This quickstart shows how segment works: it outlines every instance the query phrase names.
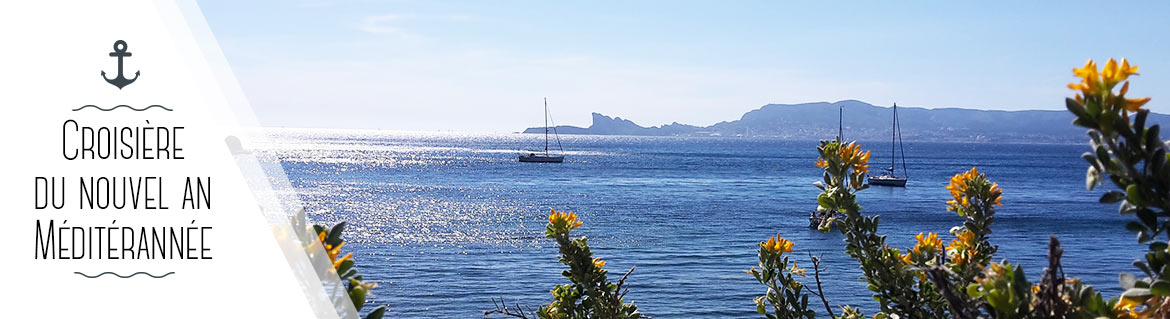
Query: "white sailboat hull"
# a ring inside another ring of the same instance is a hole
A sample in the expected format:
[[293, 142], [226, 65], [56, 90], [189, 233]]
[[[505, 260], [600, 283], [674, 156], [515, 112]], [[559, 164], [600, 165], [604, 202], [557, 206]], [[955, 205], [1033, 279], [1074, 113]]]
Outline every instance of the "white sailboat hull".
[[532, 154], [527, 154], [525, 155], [519, 155], [518, 159], [520, 163], [521, 162], [544, 163], [563, 163], [564, 159], [564, 155], [554, 155]]
[[868, 182], [870, 185], [879, 186], [905, 187], [908, 178], [897, 177], [885, 175], [881, 175], [879, 176], [868, 176]]

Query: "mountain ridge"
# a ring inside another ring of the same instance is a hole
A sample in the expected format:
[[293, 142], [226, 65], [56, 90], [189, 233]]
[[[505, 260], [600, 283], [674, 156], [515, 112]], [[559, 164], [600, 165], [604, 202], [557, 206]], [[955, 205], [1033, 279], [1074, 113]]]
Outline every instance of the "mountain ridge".
[[[555, 127], [556, 133], [565, 134], [665, 136], [771, 137], [793, 139], [825, 139], [837, 136], [838, 107], [844, 107], [843, 128], [845, 138], [857, 140], [878, 140], [891, 138], [892, 107], [878, 106], [856, 100], [844, 100], [835, 102], [816, 102], [793, 104], [768, 104], [744, 113], [738, 120], [724, 121], [705, 127], [674, 122], [666, 125], [645, 127], [627, 119], [592, 113], [592, 124], [588, 127], [569, 126], [565, 125]], [[1082, 143], [1086, 140], [1085, 129], [1071, 125], [1074, 115], [1065, 110], [982, 110], [959, 108], [931, 108], [898, 106], [898, 112], [903, 140], [947, 142], [1062, 143]], [[1170, 123], [1170, 115], [1151, 113], [1147, 121], [1150, 125]], [[522, 133], [544, 133], [543, 127], [526, 128]]]

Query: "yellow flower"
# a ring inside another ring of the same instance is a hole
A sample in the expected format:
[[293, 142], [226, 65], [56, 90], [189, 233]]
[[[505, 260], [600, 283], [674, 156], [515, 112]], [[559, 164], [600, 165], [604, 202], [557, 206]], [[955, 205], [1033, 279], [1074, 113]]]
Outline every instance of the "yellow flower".
[[1119, 73], [1127, 77], [1130, 75], [1138, 75], [1138, 66], [1131, 66], [1125, 58], [1123, 58], [1121, 64], [1121, 68], [1119, 69]]
[[1109, 97], [1113, 97], [1111, 90], [1118, 83], [1124, 83], [1117, 97], [1123, 97], [1118, 100], [1122, 109], [1128, 112], [1136, 112], [1151, 99], [1149, 98], [1125, 99], [1124, 95], [1128, 93], [1128, 77], [1138, 74], [1138, 67], [1130, 65], [1124, 57], [1119, 64], [1114, 58], [1108, 61], [1103, 69], [1098, 73], [1096, 64], [1090, 59], [1083, 68], [1073, 69], [1075, 76], [1081, 78], [1081, 82], [1067, 84], [1070, 89], [1081, 91], [1085, 96], [1077, 95], [1076, 100], [1083, 103], [1085, 97], [1104, 94], [1102, 100], [1109, 101]]
[[787, 270], [791, 273], [799, 275], [803, 277], [806, 277], [806, 269], [799, 268], [797, 267], [797, 263], [794, 261], [790, 268]]
[[901, 256], [899, 257], [905, 264], [912, 265], [915, 263], [911, 260], [911, 254], [909, 253], [904, 255], [898, 254]]
[[870, 151], [861, 151], [861, 146], [855, 142], [851, 142], [847, 144], [841, 144], [834, 142], [832, 145], [836, 147], [836, 151], [826, 151], [825, 157], [818, 157], [814, 165], [819, 168], [826, 168], [830, 165], [826, 157], [841, 163], [845, 166], [846, 169], [850, 168], [854, 170], [853, 174], [862, 174], [870, 172], [868, 162], [870, 158]]
[[1132, 112], [1136, 112], [1140, 110], [1142, 106], [1149, 102], [1151, 99], [1149, 96], [1144, 98], [1132, 99], [1124, 99], [1124, 107], [1127, 111]]
[[866, 151], [861, 153], [860, 153], [855, 164], [853, 166], [855, 170], [864, 173], [869, 173], [868, 167], [869, 168], [868, 162], [870, 157], [870, 151]]
[[1082, 79], [1081, 83], [1071, 83], [1067, 85], [1070, 89], [1082, 91], [1086, 96], [1092, 94], [1099, 82], [1099, 77], [1097, 67], [1094, 61], [1090, 59], [1086, 63], [1081, 69], [1073, 69], [1074, 75]]
[[342, 242], [337, 246], [326, 245], [327, 253], [331, 261], [335, 261], [340, 252], [340, 251], [342, 247], [346, 243]]
[[1120, 81], [1114, 81], [1117, 77], [1119, 75], [1117, 62], [1111, 58], [1107, 62], [1101, 73], [1102, 78], [1107, 83], [1111, 82], [1116, 83]]
[[1138, 313], [1137, 308], [1143, 303], [1134, 299], [1122, 297], [1114, 307], [1114, 311], [1118, 318], [1124, 318], [1128, 319], [1133, 318], [1145, 318], [1146, 314]]
[[359, 282], [358, 285], [359, 286], [365, 289], [367, 295], [370, 296], [374, 296], [374, 294], [370, 291], [375, 288], [377, 287], [377, 283], [373, 282]]
[[1102, 78], [1107, 85], [1108, 86], [1127, 80], [1128, 77], [1132, 75], [1136, 75], [1138, 70], [1137, 66], [1130, 66], [1127, 60], [1123, 58], [1119, 66], [1115, 59], [1110, 59], [1107, 63], [1101, 74]]
[[949, 250], [964, 250], [972, 247], [975, 240], [975, 234], [969, 230], [965, 230], [955, 237], [957, 238], [951, 242], [946, 248]]
[[1088, 79], [1097, 77], [1097, 67], [1094, 61], [1090, 58], [1082, 68], [1078, 69], [1073, 69], [1074, 74], [1078, 77]]
[[994, 199], [993, 200], [994, 205], [998, 206], [1002, 206], [1001, 202], [1002, 198], [1002, 190], [1000, 190], [997, 183], [993, 183], [989, 191], [991, 195]]
[[917, 244], [906, 254], [899, 257], [907, 264], [913, 265], [915, 260], [932, 260], [936, 254], [943, 252], [942, 240], [938, 236], [936, 233], [920, 233], [916, 236]]
[[1002, 192], [997, 183], [992, 183], [987, 180], [985, 175], [978, 172], [977, 167], [973, 167], [972, 170], [954, 175], [950, 180], [950, 184], [946, 188], [950, 193], [953, 199], [947, 201], [948, 210], [957, 212], [961, 216], [967, 216], [970, 210], [979, 208], [971, 208], [971, 204], [986, 205], [990, 202], [991, 205], [1001, 206]]
[[595, 267], [595, 268], [599, 269], [605, 266], [607, 262], [598, 257], [595, 257], [593, 260], [593, 264]]
[[333, 263], [333, 268], [338, 269], [343, 262], [347, 260], [352, 258], [352, 253], [347, 253], [346, 255], [339, 259], [334, 260]]
[[914, 248], [914, 252], [922, 254], [939, 253], [942, 249], [942, 240], [938, 238], [937, 233], [920, 233], [916, 235], [917, 243]]
[[838, 157], [842, 159], [848, 159], [853, 147], [856, 144], [852, 142], [848, 143], [850, 144], [846, 144], [841, 147], [838, 148]]
[[575, 229], [581, 226], [582, 222], [578, 220], [577, 214], [570, 212], [557, 212], [554, 208], [548, 217], [549, 223], [553, 225], [554, 228], [565, 231]]
[[770, 238], [766, 241], [760, 243], [761, 247], [770, 252], [775, 253], [781, 255], [785, 253], [793, 252], [794, 243], [784, 238], [783, 238], [778, 234], [774, 237]]
[[851, 165], [854, 170], [863, 173], [868, 173], [868, 161], [870, 157], [870, 151], [861, 151], [860, 145], [854, 142], [850, 142], [847, 146], [841, 149], [839, 153], [842, 160]]

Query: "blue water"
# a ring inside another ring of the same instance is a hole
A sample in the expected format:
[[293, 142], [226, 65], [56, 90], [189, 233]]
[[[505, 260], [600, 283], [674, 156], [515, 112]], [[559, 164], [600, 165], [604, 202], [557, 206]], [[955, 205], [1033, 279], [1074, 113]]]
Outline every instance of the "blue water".
[[[809, 253], [825, 257], [824, 289], [834, 305], [855, 304], [871, 315], [877, 307], [859, 279], [858, 265], [844, 254], [841, 234], [809, 231], [807, 216], [819, 191], [811, 183], [821, 177], [814, 165], [816, 142], [755, 138], [711, 138], [560, 136], [568, 150], [564, 164], [517, 163], [517, 148], [538, 146], [538, 136], [513, 134], [483, 135], [363, 131], [279, 130], [277, 142], [265, 147], [282, 157], [283, 165], [314, 221], [328, 223], [346, 221], [350, 248], [366, 278], [380, 283], [372, 302], [390, 305], [393, 318], [481, 318], [494, 297], [534, 307], [550, 302], [549, 288], [562, 282], [555, 244], [542, 236], [549, 208], [578, 212], [585, 224], [575, 234], [587, 236], [595, 254], [607, 260], [612, 279], [637, 265], [628, 283], [630, 301], [657, 318], [755, 318], [753, 298], [765, 291], [745, 270], [756, 265], [757, 242], [778, 233], [794, 241], [797, 259], [806, 267]], [[1063, 240], [1065, 270], [1111, 295], [1118, 294], [1117, 270], [1133, 271], [1131, 263], [1144, 249], [1124, 227], [1127, 217], [1118, 215], [1115, 206], [1096, 203], [1100, 192], [1084, 190], [1084, 145], [1011, 145], [918, 143], [908, 140], [906, 152], [911, 178], [907, 188], [872, 188], [859, 194], [865, 213], [882, 215], [881, 230], [895, 247], [909, 247], [918, 231], [939, 232], [949, 242], [948, 230], [962, 221], [944, 208], [949, 195], [944, 188], [950, 176], [976, 165], [1004, 188], [1005, 196], [993, 228], [993, 243], [1001, 246], [997, 258], [1021, 264], [1034, 282], [1045, 265], [1047, 238], [1054, 234]], [[873, 151], [872, 168], [887, 166], [889, 142], [862, 143]]]

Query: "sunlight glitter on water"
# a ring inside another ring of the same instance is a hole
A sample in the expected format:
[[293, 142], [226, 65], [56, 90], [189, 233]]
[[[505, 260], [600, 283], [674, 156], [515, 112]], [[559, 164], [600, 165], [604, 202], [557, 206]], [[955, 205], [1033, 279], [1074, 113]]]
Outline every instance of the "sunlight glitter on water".
[[[575, 210], [586, 223], [579, 234], [589, 236], [590, 245], [616, 269], [637, 265], [631, 280], [631, 298], [646, 312], [660, 318], [724, 317], [755, 318], [751, 298], [763, 291], [742, 271], [755, 264], [756, 241], [780, 233], [796, 242], [799, 254], [823, 255], [832, 271], [825, 274], [826, 292], [839, 298], [833, 302], [860, 305], [870, 313], [875, 308], [858, 276], [856, 263], [843, 254], [840, 234], [808, 231], [807, 213], [815, 206], [816, 189], [810, 185], [821, 176], [813, 165], [815, 142], [760, 139], [644, 137], [561, 136], [569, 154], [564, 164], [518, 164], [515, 150], [537, 146], [536, 136], [519, 134], [472, 134], [326, 130], [279, 130], [265, 149], [283, 160], [283, 166], [314, 221], [324, 223], [349, 222], [348, 235], [362, 271], [382, 282], [373, 301], [389, 304], [398, 318], [479, 317], [491, 304], [489, 297], [504, 297], [528, 305], [546, 304], [551, 286], [562, 281], [555, 245], [542, 236], [548, 208]], [[905, 248], [919, 231], [946, 233], [959, 219], [945, 210], [947, 177], [976, 165], [1005, 189], [1004, 206], [997, 219], [992, 241], [1002, 247], [998, 256], [1025, 266], [1031, 277], [1044, 267], [1044, 246], [1051, 233], [1065, 238], [1066, 264], [1083, 265], [1071, 273], [1112, 294], [1117, 290], [1116, 275], [1099, 269], [1127, 269], [1136, 254], [1124, 249], [1101, 251], [1100, 247], [1130, 247], [1135, 245], [1115, 207], [1095, 203], [1099, 194], [1083, 189], [1083, 146], [1051, 145], [906, 144], [912, 180], [907, 189], [871, 188], [859, 198], [868, 213], [882, 214], [882, 229], [893, 246]], [[889, 161], [875, 153], [873, 162]]]

